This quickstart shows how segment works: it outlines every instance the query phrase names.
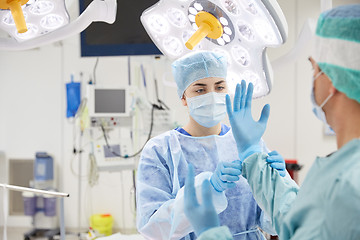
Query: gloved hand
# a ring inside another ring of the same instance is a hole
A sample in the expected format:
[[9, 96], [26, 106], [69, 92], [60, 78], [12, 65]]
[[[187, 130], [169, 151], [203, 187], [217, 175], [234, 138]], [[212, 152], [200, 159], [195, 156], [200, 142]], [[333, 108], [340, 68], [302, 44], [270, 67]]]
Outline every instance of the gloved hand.
[[232, 188], [236, 186], [235, 182], [239, 180], [239, 176], [241, 173], [241, 161], [237, 160], [230, 163], [231, 162], [219, 162], [213, 174], [210, 179], [210, 182], [216, 191], [221, 192], [227, 189]]
[[284, 177], [286, 174], [286, 166], [285, 161], [281, 155], [276, 151], [273, 151], [267, 154], [269, 155], [268, 158], [265, 160], [269, 163], [271, 163], [270, 166], [275, 169], [279, 172], [280, 176]]
[[201, 233], [211, 228], [220, 226], [219, 219], [214, 207], [212, 200], [212, 195], [209, 181], [205, 180], [202, 184], [202, 204], [199, 204], [197, 200], [194, 184], [194, 171], [193, 166], [189, 163], [187, 177], [185, 182], [184, 197], [184, 211], [186, 216], [190, 222], [194, 229], [195, 234], [199, 237]]
[[270, 112], [270, 106], [267, 104], [263, 107], [260, 119], [257, 122], [253, 120], [251, 112], [251, 107], [253, 91], [253, 84], [249, 82], [248, 88], [246, 94], [246, 82], [242, 79], [241, 85], [237, 83], [235, 94], [233, 111], [232, 109], [230, 97], [228, 94], [226, 97], [227, 111], [232, 129], [233, 134], [236, 141], [239, 154], [240, 160], [244, 160], [248, 156], [255, 152], [261, 152], [261, 149], [259, 145], [260, 140], [265, 131], [269, 116]]

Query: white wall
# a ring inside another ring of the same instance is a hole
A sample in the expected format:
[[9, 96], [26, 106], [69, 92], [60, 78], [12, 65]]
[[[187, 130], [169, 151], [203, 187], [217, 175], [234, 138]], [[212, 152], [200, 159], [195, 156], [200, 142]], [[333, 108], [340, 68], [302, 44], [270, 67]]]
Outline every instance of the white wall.
[[[70, 172], [73, 142], [73, 126], [65, 118], [65, 83], [70, 80], [70, 74], [74, 74], [78, 81], [80, 72], [84, 72], [84, 82], [92, 73], [96, 58], [80, 58], [80, 36], [75, 36], [58, 43], [46, 46], [34, 50], [17, 52], [0, 52], [0, 150], [4, 150], [8, 158], [34, 158], [35, 151], [46, 151], [53, 155], [59, 169], [59, 190], [70, 193], [70, 198], [65, 200], [65, 209], [66, 227], [76, 228], [78, 217], [78, 178]], [[271, 103], [271, 114], [269, 124], [264, 138], [269, 148], [278, 150], [286, 159], [296, 159], [305, 167], [300, 172], [300, 182], [302, 182], [316, 155], [324, 155], [336, 149], [334, 137], [325, 137], [321, 123], [314, 117], [311, 111], [310, 95], [312, 71], [307, 59], [311, 54], [311, 48], [303, 50], [297, 62], [290, 63], [274, 73], [274, 88], [270, 95], [254, 102], [254, 114], [257, 118], [264, 103]], [[123, 173], [100, 173], [99, 185], [90, 190], [86, 186], [86, 180], [82, 180], [81, 209], [82, 227], [87, 226], [86, 217], [93, 213], [111, 212], [115, 218], [115, 227], [128, 231], [134, 227], [134, 217], [130, 195], [132, 184], [132, 173], [128, 171]], [[279, 0], [289, 25], [289, 37], [287, 43], [280, 48], [267, 50], [271, 61], [288, 52], [293, 46], [306, 19], [310, 17], [316, 19], [320, 11], [320, 1], [306, 0], [299, 1]], [[176, 89], [164, 85], [161, 81], [163, 73], [170, 71], [170, 62], [164, 58], [156, 61], [151, 57], [131, 57], [133, 80], [139, 78], [138, 67], [140, 63], [144, 63], [150, 87], [154, 86], [150, 80], [155, 73], [159, 81], [160, 97], [173, 109], [177, 109], [174, 113], [175, 119], [181, 124], [186, 122], [186, 110], [177, 99]], [[97, 69], [97, 84], [126, 84], [128, 79], [127, 68], [128, 57], [101, 57]], [[357, 0], [336, 0], [333, 6], [360, 2]], [[86, 174], [87, 154], [82, 155], [83, 170], [82, 174]], [[73, 3], [72, 14], [78, 13], [77, 4]], [[11, 218], [9, 224], [19, 223], [18, 218]], [[77, 171], [78, 158], [73, 163]], [[30, 223], [29, 219], [20, 223], [25, 225]]]

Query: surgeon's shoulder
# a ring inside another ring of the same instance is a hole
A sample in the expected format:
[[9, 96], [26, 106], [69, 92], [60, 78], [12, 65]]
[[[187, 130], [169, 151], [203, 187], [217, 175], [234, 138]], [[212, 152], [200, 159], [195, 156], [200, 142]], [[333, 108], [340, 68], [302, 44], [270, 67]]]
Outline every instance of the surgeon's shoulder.
[[332, 184], [328, 190], [327, 198], [329, 202], [329, 206], [335, 205], [341, 209], [345, 212], [345, 208], [349, 210], [348, 214], [352, 215], [353, 213], [357, 212], [357, 219], [360, 220], [360, 216], [358, 213], [360, 210], [360, 206], [359, 202], [360, 196], [360, 161], [356, 161], [358, 162], [354, 162], [353, 166], [340, 174], [340, 172], [335, 178], [334, 184]]
[[170, 130], [161, 134], [150, 139], [145, 145], [143, 151], [144, 152], [153, 150], [158, 151], [166, 149], [169, 144], [174, 137], [176, 137], [176, 130]]
[[[341, 175], [342, 176], [335, 177], [335, 181], [333, 185], [330, 185], [329, 192], [324, 202], [325, 210], [327, 217], [327, 224], [329, 229], [348, 229], [351, 231], [341, 232], [343, 234], [353, 234], [352, 237], [346, 237], [335, 236], [331, 239], [360, 239], [360, 230], [358, 224], [360, 221], [360, 206], [359, 202], [360, 196], [360, 162], [356, 162], [351, 169]], [[353, 237], [357, 234], [359, 234], [355, 238]]]
[[342, 189], [343, 191], [347, 191], [347, 193], [353, 195], [353, 193], [358, 201], [360, 198], [360, 159], [357, 159], [359, 160], [355, 163], [353, 165], [347, 172], [342, 175], [343, 188]]

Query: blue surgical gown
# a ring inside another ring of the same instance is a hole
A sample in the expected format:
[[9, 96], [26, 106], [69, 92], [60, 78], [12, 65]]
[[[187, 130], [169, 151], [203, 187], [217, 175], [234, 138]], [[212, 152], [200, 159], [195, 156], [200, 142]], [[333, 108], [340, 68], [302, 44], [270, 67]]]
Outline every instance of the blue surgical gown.
[[274, 225], [275, 229], [279, 234], [280, 239], [289, 240], [320, 239], [318, 240], [337, 239], [345, 240], [356, 239], [360, 239], [360, 140], [356, 139], [349, 142], [336, 152], [326, 157], [317, 158], [307, 175], [300, 190], [293, 181], [287, 178], [283, 178], [265, 162], [266, 154], [255, 154], [246, 159], [243, 164], [243, 176], [248, 179], [249, 184], [253, 190], [254, 196], [258, 203], [270, 216]]
[[[197, 176], [208, 172], [210, 177], [219, 161], [231, 162], [239, 158], [235, 141], [231, 130], [222, 136], [216, 135], [204, 137], [194, 137], [183, 134], [175, 130], [171, 130], [152, 139], [147, 143], [142, 152], [138, 168], [136, 193], [137, 207], [137, 227], [139, 232], [148, 239], [197, 239], [182, 210], [177, 210], [184, 201], [175, 202], [184, 186], [188, 163], [192, 163]], [[272, 230], [270, 221], [254, 200], [251, 190], [245, 178], [241, 177], [235, 188], [226, 190], [224, 197], [227, 202], [227, 208], [219, 214], [220, 224], [228, 226], [235, 239], [247, 240], [264, 239], [258, 227], [272, 234], [277, 234]], [[262, 148], [267, 151], [265, 144], [261, 141]]]

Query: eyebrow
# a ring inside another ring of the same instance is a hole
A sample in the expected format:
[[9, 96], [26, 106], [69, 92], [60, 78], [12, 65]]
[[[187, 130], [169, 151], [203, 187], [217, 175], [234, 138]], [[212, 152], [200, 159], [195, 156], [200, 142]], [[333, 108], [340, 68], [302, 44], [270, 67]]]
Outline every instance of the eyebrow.
[[[207, 86], [207, 84], [201, 83], [196, 83], [191, 86]], [[217, 82], [216, 81], [215, 85], [221, 84], [225, 82], [224, 80], [221, 80]]]
[[221, 84], [225, 82], [226, 81], [222, 80], [215, 83], [217, 86], [217, 84]]
[[201, 83], [197, 83], [192, 86], [208, 86], [205, 84]]

